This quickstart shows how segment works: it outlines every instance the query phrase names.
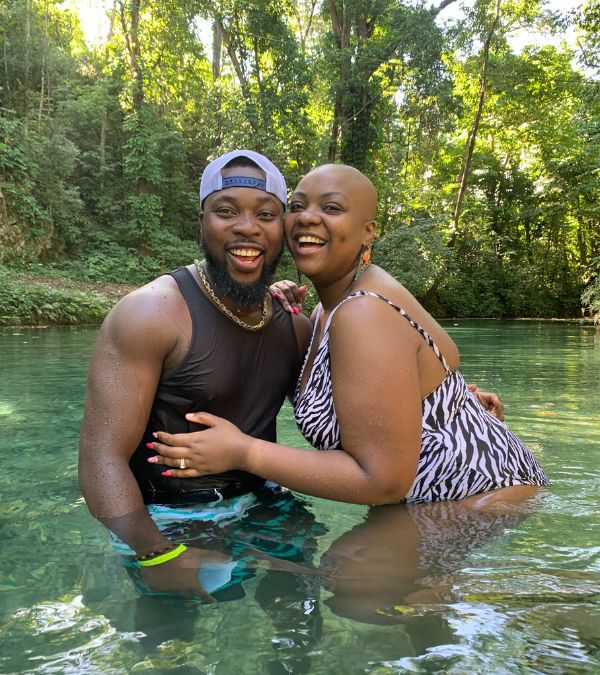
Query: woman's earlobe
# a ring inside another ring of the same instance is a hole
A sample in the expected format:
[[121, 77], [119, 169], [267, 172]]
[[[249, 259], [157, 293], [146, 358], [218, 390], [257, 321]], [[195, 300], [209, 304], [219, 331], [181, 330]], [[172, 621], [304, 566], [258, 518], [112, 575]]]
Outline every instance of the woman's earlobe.
[[358, 279], [369, 265], [370, 265], [371, 261], [371, 241], [363, 243], [361, 247], [361, 252], [360, 252], [358, 265], [354, 277], [354, 281], [357, 281]]

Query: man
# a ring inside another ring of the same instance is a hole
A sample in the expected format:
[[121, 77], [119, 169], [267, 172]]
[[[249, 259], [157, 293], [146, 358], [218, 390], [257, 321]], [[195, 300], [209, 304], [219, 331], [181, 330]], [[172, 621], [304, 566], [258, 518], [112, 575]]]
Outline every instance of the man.
[[310, 323], [305, 317], [287, 312], [277, 303], [273, 303], [267, 290], [282, 250], [286, 186], [282, 175], [267, 158], [247, 150], [225, 154], [207, 165], [201, 180], [201, 241], [206, 259], [159, 278], [125, 297], [111, 312], [102, 326], [91, 364], [81, 436], [79, 473], [82, 492], [92, 514], [136, 552], [146, 582], [156, 589], [203, 591], [198, 586], [198, 571], [204, 561], [223, 561], [226, 556], [173, 544], [160, 531], [146, 508], [147, 503], [174, 504], [205, 503], [220, 510], [240, 511], [239, 501], [265, 484], [262, 479], [240, 471], [198, 479], [169, 479], [161, 475], [164, 468], [148, 462], [153, 431], [186, 432], [195, 430], [185, 421], [185, 413], [203, 410], [228, 418], [250, 435], [275, 441], [275, 417], [294, 382], [309, 338]]

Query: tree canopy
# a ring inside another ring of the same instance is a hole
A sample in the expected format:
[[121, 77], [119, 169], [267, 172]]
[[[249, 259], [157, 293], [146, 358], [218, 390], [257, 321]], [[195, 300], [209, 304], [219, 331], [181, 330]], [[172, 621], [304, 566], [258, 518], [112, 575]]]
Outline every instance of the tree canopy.
[[[377, 260], [402, 281], [433, 311], [442, 316], [576, 316], [583, 304], [600, 314], [600, 3], [586, 0], [577, 11], [554, 14], [539, 0], [474, 0], [453, 23], [441, 21], [452, 0], [433, 5], [422, 1], [365, 0], [225, 0], [221, 2], [162, 0], [115, 0], [108, 12], [106, 38], [99, 44], [87, 45], [76, 13], [55, 0], [0, 0], [0, 265], [40, 264], [79, 278], [138, 283], [190, 259], [196, 251], [197, 187], [202, 167], [219, 153], [243, 146], [263, 152], [280, 166], [291, 187], [308, 169], [330, 160], [348, 163], [369, 174], [379, 191]], [[533, 40], [542, 32], [561, 38], [568, 28], [576, 37], [573, 43]], [[532, 36], [531, 43], [516, 49], [515, 32]], [[288, 259], [283, 273], [293, 273]]]

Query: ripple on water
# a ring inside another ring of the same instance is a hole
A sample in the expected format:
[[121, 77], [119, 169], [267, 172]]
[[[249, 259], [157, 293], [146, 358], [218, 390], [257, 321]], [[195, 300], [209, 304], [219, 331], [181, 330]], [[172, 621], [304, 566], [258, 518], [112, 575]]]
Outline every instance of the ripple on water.
[[105, 617], [97, 616], [84, 605], [80, 595], [61, 601], [39, 603], [27, 608], [18, 609], [3, 626], [3, 654], [0, 658], [3, 672], [51, 673], [74, 672], [115, 672], [119, 671], [98, 669], [98, 663], [109, 657], [114, 658], [116, 664], [120, 660], [119, 653], [123, 654], [130, 650], [130, 645], [139, 641], [141, 633], [116, 631]]

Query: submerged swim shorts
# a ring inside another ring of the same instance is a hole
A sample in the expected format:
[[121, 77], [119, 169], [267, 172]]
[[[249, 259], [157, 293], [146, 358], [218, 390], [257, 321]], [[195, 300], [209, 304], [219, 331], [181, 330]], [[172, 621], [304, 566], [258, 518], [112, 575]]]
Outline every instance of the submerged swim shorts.
[[[188, 546], [216, 550], [228, 556], [230, 560], [223, 562], [205, 562], [198, 571], [198, 582], [209, 594], [228, 589], [253, 576], [255, 567], [273, 558], [290, 561], [306, 566], [312, 566], [312, 560], [316, 547], [316, 538], [326, 532], [326, 527], [317, 522], [302, 500], [288, 491], [276, 486], [240, 496], [208, 503], [183, 505], [148, 505], [148, 510], [161, 532], [171, 540], [184, 543]], [[114, 550], [125, 557], [125, 563], [138, 589], [147, 594], [148, 589], [143, 582], [131, 548], [113, 536], [112, 543]]]

